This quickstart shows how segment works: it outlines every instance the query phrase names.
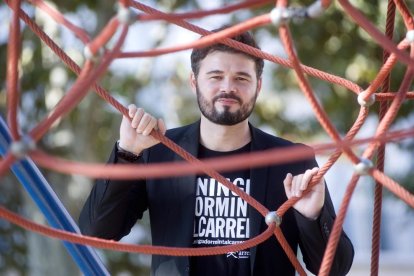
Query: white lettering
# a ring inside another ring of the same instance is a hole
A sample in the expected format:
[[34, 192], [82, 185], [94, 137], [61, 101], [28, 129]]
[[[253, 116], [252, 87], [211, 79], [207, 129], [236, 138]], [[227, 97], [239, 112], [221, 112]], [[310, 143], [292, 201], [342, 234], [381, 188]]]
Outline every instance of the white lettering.
[[237, 198], [237, 203], [236, 205], [237, 209], [236, 216], [238, 217], [242, 216], [243, 217], [247, 217], [247, 206], [248, 206], [246, 201], [242, 200], [241, 198]]
[[245, 226], [245, 220], [247, 219], [241, 218], [239, 219], [237, 219], [237, 223], [236, 230], [237, 228], [236, 237], [239, 238], [246, 238], [246, 236], [242, 233], [246, 232], [244, 231], [245, 227], [244, 224]]
[[235, 231], [236, 223], [236, 219], [234, 219], [228, 218], [226, 221], [226, 237], [233, 238], [235, 238]]
[[[234, 185], [238, 186], [241, 190], [245, 191], [245, 186], [244, 179], [242, 178], [236, 178], [233, 182]], [[234, 192], [232, 192], [233, 196], [239, 196]]]
[[[229, 196], [229, 194], [230, 190], [225, 186], [221, 183], [218, 183], [217, 196], [221, 196], [223, 195], [227, 197]], [[227, 180], [229, 180], [228, 178]]]
[[215, 232], [214, 228], [215, 230], [215, 220], [213, 219], [208, 219], [205, 235], [205, 237], [214, 237]]
[[[205, 196], [207, 195], [208, 179], [197, 178], [197, 188], [196, 195], [198, 196], [202, 195]], [[200, 192], [201, 190], [201, 194]]]
[[217, 218], [216, 221], [216, 228], [215, 237], [224, 237], [225, 220], [226, 219], [221, 218]]
[[199, 236], [203, 237], [205, 235], [205, 231], [203, 226], [206, 224], [206, 218], [204, 217], [200, 217], [199, 221], [198, 232]]
[[229, 198], [217, 198], [216, 201], [216, 209], [215, 216], [227, 217], [229, 212]]
[[203, 201], [201, 197], [196, 197], [195, 216], [201, 216], [203, 208]]
[[205, 199], [204, 211], [204, 215], [207, 216], [213, 216], [214, 214], [213, 208], [214, 208], [215, 203], [213, 198], [207, 197]]
[[198, 221], [195, 227], [196, 230], [193, 237], [204, 238], [232, 238], [245, 239], [250, 237], [249, 230], [249, 218], [208, 218], [201, 216]]
[[[213, 245], [228, 244], [232, 242], [241, 242], [242, 240], [250, 238], [250, 230], [248, 214], [248, 204], [235, 193], [225, 186], [217, 181], [213, 178], [206, 178], [198, 177], [197, 182], [195, 204], [194, 244], [209, 244]], [[239, 177], [233, 180], [232, 184], [236, 186], [248, 194], [250, 194], [250, 179], [244, 179]]]

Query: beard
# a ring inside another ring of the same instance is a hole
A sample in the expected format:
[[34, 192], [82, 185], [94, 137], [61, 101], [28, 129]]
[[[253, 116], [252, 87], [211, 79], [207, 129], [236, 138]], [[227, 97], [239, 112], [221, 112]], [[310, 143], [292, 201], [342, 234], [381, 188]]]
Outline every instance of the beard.
[[[197, 100], [201, 113], [210, 121], [217, 124], [222, 125], [229, 125], [227, 126], [235, 125], [245, 120], [249, 117], [253, 110], [257, 97], [258, 93], [257, 89], [252, 99], [251, 97], [248, 102], [244, 103], [241, 98], [234, 93], [223, 93], [216, 95], [210, 102], [205, 98], [201, 92], [197, 83], [196, 88]], [[235, 111], [230, 111], [231, 106], [224, 106], [222, 111], [219, 111], [215, 106], [216, 101], [225, 98], [237, 100], [240, 105], [239, 109]]]

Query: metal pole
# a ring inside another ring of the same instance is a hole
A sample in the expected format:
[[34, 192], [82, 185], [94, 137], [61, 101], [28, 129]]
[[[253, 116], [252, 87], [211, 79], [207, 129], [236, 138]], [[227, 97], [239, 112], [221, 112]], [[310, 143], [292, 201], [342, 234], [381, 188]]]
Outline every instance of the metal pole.
[[[77, 233], [80, 233], [79, 228], [58, 198], [44, 177], [30, 158], [25, 158], [16, 162], [12, 165], [11, 169], [15, 175], [45, 216], [49, 224], [55, 228]], [[71, 243], [63, 241], [64, 245], [84, 275], [109, 275], [109, 273], [96, 253], [93, 249], [87, 246]], [[11, 141], [11, 137], [6, 124], [0, 115], [0, 153], [3, 157], [8, 150]]]

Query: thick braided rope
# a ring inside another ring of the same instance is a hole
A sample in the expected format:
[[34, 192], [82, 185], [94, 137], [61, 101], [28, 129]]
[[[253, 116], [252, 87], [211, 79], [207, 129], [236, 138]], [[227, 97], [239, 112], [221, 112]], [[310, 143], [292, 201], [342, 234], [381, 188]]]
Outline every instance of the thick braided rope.
[[[292, 66], [289, 60], [264, 52], [255, 48], [233, 40], [229, 39], [223, 39], [222, 43], [255, 56], [256, 56], [281, 65], [285, 67], [292, 68]], [[350, 81], [340, 77], [303, 65], [302, 66], [305, 73], [318, 78], [322, 80], [342, 86], [356, 93], [362, 89], [356, 84]], [[212, 33], [206, 30], [189, 23], [183, 20], [177, 20], [168, 21], [179, 26], [202, 35], [207, 35]], [[130, 5], [149, 14], [157, 14], [161, 16], [166, 16], [166, 14], [159, 11], [136, 1], [131, 0]], [[126, 56], [121, 54], [120, 57]], [[132, 57], [130, 55], [125, 57]]]
[[407, 29], [409, 30], [413, 30], [414, 28], [414, 20], [408, 9], [407, 5], [401, 0], [397, 1], [394, 1], [395, 6], [397, 7], [402, 17]]
[[[405, 75], [398, 92], [395, 97], [388, 110], [380, 122], [375, 135], [383, 135], [388, 129], [395, 118], [400, 107], [405, 99], [405, 95], [414, 77], [414, 71], [410, 66]], [[363, 157], [369, 159], [373, 156], [374, 152], [378, 147], [380, 145], [377, 143], [371, 143], [369, 147], [364, 151]], [[412, 50], [413, 52], [413, 47]]]
[[403, 52], [396, 47], [392, 41], [391, 41], [376, 28], [372, 24], [361, 12], [354, 7], [346, 0], [337, 0], [340, 4], [349, 15], [357, 22], [358, 22], [361, 27], [370, 34], [372, 38], [376, 40], [381, 46], [389, 52], [395, 54], [400, 62], [409, 65], [414, 65], [414, 61], [407, 53]]
[[42, 10], [50, 16], [58, 23], [59, 23], [67, 28], [77, 36], [84, 44], [88, 44], [91, 40], [88, 34], [81, 28], [73, 24], [68, 20], [59, 12], [41, 0], [30, 0], [31, 3], [37, 7]]
[[215, 247], [213, 251], [211, 247], [193, 248], [183, 248], [158, 246], [140, 245], [127, 244], [109, 240], [86, 236], [41, 225], [28, 220], [0, 206], [0, 217], [17, 225], [23, 228], [45, 236], [51, 237], [70, 242], [80, 244], [93, 246], [99, 248], [135, 253], [152, 254], [158, 254], [174, 256], [198, 256], [222, 254], [229, 252], [233, 252], [243, 250], [257, 245], [268, 239], [272, 234], [276, 226], [271, 225], [261, 234], [251, 239], [241, 243], [230, 245]]
[[13, 139], [18, 140], [20, 137], [18, 130], [17, 115], [18, 97], [19, 93], [18, 84], [18, 62], [20, 54], [20, 49], [21, 45], [20, 38], [20, 26], [19, 13], [18, 9], [20, 6], [20, 1], [13, 1], [13, 14], [12, 21], [10, 25], [10, 35], [7, 53], [7, 98], [8, 100], [7, 105], [8, 109], [7, 118], [8, 124], [10, 128], [11, 135]]
[[177, 14], [172, 13], [164, 14], [160, 14], [156, 13], [152, 14], [142, 14], [138, 15], [138, 20], [142, 21], [153, 20], [166, 20], [187, 19], [199, 18], [211, 15], [223, 14], [227, 14], [240, 9], [248, 8], [252, 8], [257, 6], [261, 6], [273, 2], [273, 0], [247, 0], [239, 3], [230, 4], [223, 7], [209, 10], [203, 10], [195, 12], [188, 12]]
[[328, 242], [322, 262], [318, 275], [323, 276], [329, 275], [329, 272], [334, 258], [337, 245], [339, 241], [340, 236], [342, 232], [342, 227], [349, 204], [357, 183], [359, 179], [359, 175], [354, 174], [351, 179], [348, 185], [342, 202], [329, 237]]
[[[49, 155], [41, 150], [35, 150], [29, 155], [39, 166], [67, 174], [74, 174], [74, 173], [93, 178], [130, 179], [146, 177], [153, 178], [160, 178], [172, 176], [180, 176], [203, 172], [201, 164], [190, 164], [186, 162], [175, 162], [172, 164], [150, 164], [143, 166], [126, 164], [108, 165], [77, 162], [70, 161]], [[229, 157], [213, 158], [203, 161], [209, 168], [223, 172], [238, 169], [252, 168], [271, 164], [275, 165], [304, 159], [312, 156], [305, 156], [301, 147], [293, 147], [290, 149], [276, 149], [263, 152], [259, 152], [248, 154], [240, 154]], [[383, 143], [391, 141], [398, 141], [413, 136], [414, 129], [390, 132], [385, 136], [371, 138], [357, 139], [350, 141], [345, 141], [339, 144], [333, 143], [313, 144], [314, 154], [323, 154], [337, 149], [342, 155], [342, 148], [361, 145], [374, 141], [379, 143]], [[326, 163], [321, 169], [327, 165]]]
[[[312, 181], [309, 183], [309, 187], [312, 187], [317, 184], [326, 173], [334, 164], [342, 154], [342, 150], [338, 148], [329, 158], [327, 162], [320, 168], [317, 175], [313, 177]], [[359, 131], [368, 115], [368, 109], [364, 108], [360, 110], [358, 118], [350, 130], [345, 137], [344, 141], [351, 141]], [[278, 208], [277, 212], [279, 216], [283, 216], [291, 206], [301, 199], [294, 197], [288, 200], [284, 203]], [[303, 194], [306, 195], [308, 190]]]
[[[373, 215], [371, 257], [371, 275], [378, 275], [379, 269], [380, 240], [381, 235], [382, 205], [383, 188], [380, 183], [376, 182], [374, 192], [374, 206]], [[386, 28], [385, 35], [390, 39], [394, 38], [393, 37], [395, 21], [395, 4], [393, 0], [389, 0], [387, 9]], [[379, 171], [384, 171], [385, 155], [385, 143], [378, 147], [377, 156], [377, 164], [376, 166]], [[381, 121], [383, 119], [388, 109], [388, 102], [380, 102], [379, 117]], [[382, 92], [388, 91], [390, 88], [390, 72], [384, 80], [381, 89]], [[384, 64], [390, 55], [387, 51], [383, 51], [383, 62]]]
[[[403, 84], [400, 89], [400, 91], [394, 99], [394, 106], [391, 107], [392, 111], [388, 112], [388, 116], [385, 116], [387, 120], [383, 120], [381, 125], [382, 129], [378, 131], [376, 136], [382, 136], [389, 127], [390, 122], [392, 121], [395, 116], [396, 112], [401, 104], [405, 97], [407, 85], [411, 82], [412, 77], [412, 73], [409, 69], [405, 78], [404, 79]], [[388, 182], [393, 188], [395, 185], [400, 186], [385, 176], [381, 175], [376, 177], [378, 177], [388, 184], [382, 184], [389, 185]], [[108, 32], [104, 39], [98, 42], [97, 45], [101, 45], [104, 41], [114, 33]], [[406, 11], [406, 7], [403, 5], [399, 5], [399, 9]], [[392, 52], [399, 58], [400, 53], [397, 51]], [[374, 150], [377, 146], [371, 146], [369, 150]], [[326, 3], [329, 3], [329, 1], [323, 1], [325, 7]], [[92, 47], [95, 51], [98, 46]], [[410, 202], [411, 198], [408, 197], [407, 201]], [[409, 25], [410, 21], [405, 19]], [[7, 157], [3, 161], [11, 158]], [[370, 155], [370, 152], [368, 151], [367, 155]], [[403, 189], [403, 193], [407, 191]], [[386, 72], [389, 69], [384, 69]], [[407, 15], [402, 15], [405, 17]], [[110, 29], [112, 28], [108, 28], [108, 30]]]
[[[269, 212], [265, 207], [249, 196], [243, 191], [234, 186], [226, 179], [214, 171], [204, 169], [205, 173], [215, 178], [234, 192], [257, 210], [264, 216]], [[98, 71], [94, 74], [91, 74], [87, 81], [82, 82], [79, 86], [80, 88], [76, 87], [78, 92], [87, 91], [86, 87], [92, 83], [106, 68], [119, 50], [126, 34], [127, 28], [124, 28], [124, 31], [119, 40], [121, 42], [116, 45], [115, 49], [111, 54], [111, 58], [107, 58], [96, 71]], [[201, 162], [189, 154], [180, 147], [158, 132], [154, 131], [152, 135], [165, 144], [186, 160], [190, 162]], [[90, 45], [92, 49], [92, 52], [96, 52], [101, 44], [108, 40], [113, 34], [116, 26], [116, 21], [112, 20], [104, 30]], [[57, 110], [55, 112], [48, 116], [47, 120], [42, 122], [31, 132], [31, 136], [36, 140], [39, 139], [50, 126], [52, 122], [64, 113]], [[71, 108], [74, 105], [69, 103], [63, 103], [59, 106], [67, 107], [67, 109]], [[75, 97], [76, 95], [74, 92], [69, 94]], [[122, 113], [126, 114], [125, 107]], [[92, 44], [96, 41], [98, 41], [96, 44]], [[79, 79], [84, 80], [81, 76]]]

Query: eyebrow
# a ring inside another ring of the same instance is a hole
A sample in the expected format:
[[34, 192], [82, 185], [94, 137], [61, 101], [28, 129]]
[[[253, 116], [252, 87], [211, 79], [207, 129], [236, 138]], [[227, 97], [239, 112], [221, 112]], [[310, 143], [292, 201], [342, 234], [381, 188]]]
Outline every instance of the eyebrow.
[[[240, 76], [244, 76], [250, 78], [252, 78], [252, 75], [248, 73], [243, 71], [238, 71], [240, 72], [236, 72], [236, 75]], [[216, 74], [223, 74], [224, 72], [220, 70], [211, 70], [213, 71], [209, 71], [205, 74], [209, 75]]]

